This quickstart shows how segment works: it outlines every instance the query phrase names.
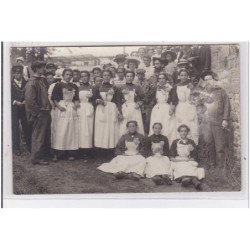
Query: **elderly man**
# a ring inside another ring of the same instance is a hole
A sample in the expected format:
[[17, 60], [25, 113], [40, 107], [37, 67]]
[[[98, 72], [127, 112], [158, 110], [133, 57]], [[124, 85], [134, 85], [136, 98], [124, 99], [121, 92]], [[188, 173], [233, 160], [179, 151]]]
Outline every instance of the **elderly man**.
[[25, 106], [24, 97], [25, 87], [27, 82], [26, 81], [23, 77], [23, 66], [19, 65], [15, 65], [12, 67], [13, 79], [11, 83], [11, 90], [12, 112], [12, 146], [13, 150], [16, 155], [20, 155], [21, 154], [20, 147], [20, 143], [21, 133], [19, 123], [21, 123], [22, 129], [28, 150], [30, 151], [31, 143], [31, 135], [27, 120], [25, 113]]
[[48, 162], [44, 160], [46, 145], [50, 145], [50, 125], [51, 121], [50, 112], [50, 103], [48, 97], [48, 89], [46, 83], [46, 81], [43, 76], [45, 73], [45, 67], [46, 63], [42, 61], [35, 61], [31, 67], [34, 73], [34, 74], [27, 84], [25, 94], [25, 106], [27, 119], [29, 123], [32, 127], [32, 136], [31, 159], [31, 163], [33, 164], [48, 165]]
[[207, 121], [206, 141], [209, 148], [209, 152], [215, 152], [216, 156], [216, 160], [214, 157], [210, 157], [210, 167], [213, 168], [217, 167], [218, 168], [223, 168], [225, 163], [225, 155], [226, 139], [225, 130], [228, 130], [228, 124], [230, 116], [230, 102], [225, 90], [218, 86], [216, 83], [215, 73], [211, 71], [206, 71], [201, 74], [201, 78], [203, 79], [204, 83], [204, 91], [205, 101]]

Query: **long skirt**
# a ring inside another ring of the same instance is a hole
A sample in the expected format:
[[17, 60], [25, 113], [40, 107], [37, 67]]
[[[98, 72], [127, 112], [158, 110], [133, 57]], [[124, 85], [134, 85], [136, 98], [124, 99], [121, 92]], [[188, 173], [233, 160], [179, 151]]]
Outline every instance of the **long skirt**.
[[143, 135], [144, 135], [144, 127], [142, 118], [142, 114], [140, 109], [135, 109], [135, 107], [136, 103], [133, 102], [129, 103], [124, 103], [122, 106], [122, 110], [123, 118], [124, 118], [120, 124], [120, 137], [128, 132], [127, 129], [126, 125], [128, 121], [135, 121], [138, 123], [138, 127], [137, 132]]
[[204, 178], [205, 176], [205, 172], [203, 168], [198, 168], [198, 163], [194, 161], [182, 161], [178, 162], [171, 162], [171, 167], [172, 165], [174, 179], [178, 179], [179, 178], [188, 176], [189, 177], [197, 177], [199, 180]]
[[102, 105], [98, 105], [96, 110], [95, 117], [95, 130], [94, 141], [95, 147], [103, 148], [108, 149], [115, 148], [116, 145], [119, 139], [119, 132], [118, 115], [118, 111], [115, 103], [111, 102], [106, 102], [108, 103], [104, 106]]
[[105, 163], [98, 167], [98, 169], [104, 172], [111, 173], [123, 172], [128, 173], [135, 173], [139, 175], [144, 176], [144, 173], [146, 165], [146, 160], [143, 156], [139, 155], [129, 156], [120, 155], [112, 159], [112, 161], [108, 163]]
[[172, 141], [176, 139], [176, 131], [175, 118], [174, 113], [171, 117], [169, 114], [170, 109], [170, 105], [166, 103], [159, 103], [161, 104], [156, 104], [152, 110], [150, 122], [150, 131], [149, 135], [152, 135], [153, 133], [153, 129], [152, 127], [154, 123], [161, 123], [163, 127], [161, 133], [163, 135], [167, 137], [171, 146]]
[[92, 148], [93, 146], [93, 136], [94, 116], [94, 109], [92, 104], [87, 102], [85, 103], [80, 103], [80, 108], [78, 109], [79, 123], [79, 148]]
[[54, 119], [53, 126], [54, 132], [53, 130], [52, 148], [58, 150], [77, 150], [79, 147], [79, 138], [78, 119], [77, 112], [73, 107], [74, 104], [71, 102], [66, 102], [62, 99], [58, 104], [66, 109], [66, 111], [60, 111], [57, 107], [54, 111]]
[[[176, 108], [175, 112], [176, 124], [176, 128], [177, 130], [179, 126], [183, 124], [187, 125], [190, 129], [190, 133], [188, 134], [188, 138], [193, 139], [197, 146], [199, 137], [198, 124], [198, 118], [196, 108], [194, 105], [190, 104], [187, 102], [179, 102], [179, 103]], [[177, 138], [179, 138], [179, 136], [177, 133]]]
[[172, 172], [171, 163], [168, 157], [166, 156], [161, 156], [159, 157], [153, 156], [146, 158], [147, 163], [145, 171], [145, 174], [147, 178], [151, 178], [158, 175], [169, 175], [171, 178], [172, 176]]

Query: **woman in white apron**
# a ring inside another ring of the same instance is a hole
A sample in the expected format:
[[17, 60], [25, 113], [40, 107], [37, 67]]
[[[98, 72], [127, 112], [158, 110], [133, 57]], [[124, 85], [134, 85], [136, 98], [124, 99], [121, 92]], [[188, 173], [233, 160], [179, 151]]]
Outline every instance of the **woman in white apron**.
[[164, 184], [171, 185], [172, 183], [172, 171], [171, 164], [169, 158], [169, 145], [168, 138], [165, 136], [161, 134], [162, 128], [162, 124], [160, 123], [156, 123], [154, 124], [153, 125], [153, 133], [152, 135], [148, 137], [147, 150], [149, 151], [149, 155], [151, 155], [146, 159], [147, 161], [147, 165], [145, 170], [145, 174], [147, 178], [152, 178], [156, 185], [160, 185]]
[[146, 165], [146, 160], [144, 157], [146, 152], [145, 149], [145, 137], [137, 132], [137, 121], [131, 121], [127, 123], [128, 133], [122, 136], [119, 141], [116, 147], [115, 153], [116, 157], [112, 159], [110, 163], [105, 163], [98, 167], [98, 169], [104, 172], [111, 173], [118, 179], [127, 178], [135, 180], [139, 180], [140, 178], [144, 176], [144, 172]]
[[127, 133], [127, 128], [126, 126], [127, 122], [132, 121], [136, 121], [138, 125], [138, 130], [137, 128], [138, 133], [145, 135], [144, 134], [144, 127], [142, 118], [141, 107], [143, 103], [144, 99], [144, 95], [143, 91], [140, 86], [133, 84], [135, 73], [132, 71], [127, 71], [125, 75], [126, 81], [126, 83], [121, 89], [123, 95], [123, 99], [122, 112], [123, 119], [120, 123], [120, 136], [121, 136]]
[[[71, 69], [65, 69], [63, 72], [63, 80], [56, 84], [52, 92], [51, 100], [54, 102], [56, 107], [54, 117], [55, 117], [54, 128], [52, 143], [52, 148], [56, 150], [64, 151], [68, 151], [68, 160], [74, 160], [73, 152], [79, 148], [79, 144], [78, 123], [77, 109], [79, 106], [79, 98], [78, 87], [70, 81], [73, 73]], [[57, 159], [58, 151], [54, 157], [54, 161], [58, 160]]]
[[[97, 105], [95, 115], [94, 146], [101, 149], [110, 149], [114, 149], [119, 139], [119, 131], [118, 116], [120, 115], [121, 99], [121, 95], [119, 89], [111, 84], [110, 85], [111, 73], [109, 70], [103, 70], [103, 83], [94, 89], [94, 100]], [[112, 150], [109, 153], [102, 150], [100, 150], [100, 153], [106, 156], [112, 154]]]
[[161, 130], [162, 135], [166, 136], [171, 144], [174, 139], [176, 139], [176, 129], [175, 122], [174, 107], [173, 107], [168, 103], [169, 97], [169, 93], [172, 87], [167, 79], [167, 75], [164, 73], [160, 73], [158, 77], [158, 81], [156, 93], [156, 99], [157, 103], [156, 104], [153, 108], [152, 110], [150, 122], [150, 131], [149, 135], [153, 135], [153, 124], [157, 123], [161, 123], [162, 125], [162, 132]]
[[193, 140], [186, 138], [190, 130], [189, 127], [183, 124], [177, 129], [180, 135], [180, 139], [176, 139], [172, 144], [170, 150], [171, 161], [171, 165], [173, 170], [173, 176], [175, 181], [182, 183], [182, 186], [186, 187], [192, 184], [197, 190], [201, 190], [202, 188], [200, 180], [204, 178], [205, 174], [204, 169], [198, 167], [197, 156], [197, 151], [195, 142]]
[[[180, 81], [174, 86], [170, 92], [170, 97], [169, 99], [172, 105], [176, 106], [175, 110], [176, 128], [183, 124], [187, 125], [190, 129], [190, 132], [188, 136], [190, 139], [194, 140], [195, 143], [198, 144], [199, 135], [198, 130], [198, 118], [197, 114], [196, 107], [195, 105], [190, 103], [190, 98], [191, 90], [189, 86], [188, 73], [189, 72], [185, 69], [181, 69], [179, 72]], [[179, 138], [179, 135], [177, 135], [177, 138]]]
[[92, 87], [89, 82], [90, 77], [90, 73], [87, 71], [81, 71], [80, 75], [82, 75], [78, 84], [80, 105], [77, 111], [79, 119], [79, 148], [81, 149], [85, 149], [85, 154], [90, 153], [88, 149], [94, 148], [93, 147], [93, 139], [94, 117], [94, 108], [92, 103], [93, 97]]

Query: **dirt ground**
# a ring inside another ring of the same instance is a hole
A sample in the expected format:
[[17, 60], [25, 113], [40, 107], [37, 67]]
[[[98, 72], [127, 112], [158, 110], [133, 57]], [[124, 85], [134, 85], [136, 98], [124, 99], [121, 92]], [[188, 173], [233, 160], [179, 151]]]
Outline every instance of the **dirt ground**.
[[[62, 160], [55, 163], [51, 162], [49, 166], [32, 165], [30, 162], [30, 154], [23, 151], [21, 156], [13, 156], [14, 194], [69, 194], [92, 193], [138, 193], [161, 192], [197, 192], [193, 187], [183, 188], [180, 183], [175, 183], [171, 186], [164, 185], [160, 186], [156, 186], [150, 179], [143, 179], [136, 181], [125, 179], [121, 180], [117, 180], [113, 175], [102, 172], [97, 169], [99, 165], [108, 160], [92, 158], [88, 160], [78, 159], [73, 162]], [[235, 176], [232, 171], [226, 170], [218, 170], [212, 171], [206, 170], [206, 177], [203, 182], [203, 192], [220, 191], [240, 191], [240, 177]]]

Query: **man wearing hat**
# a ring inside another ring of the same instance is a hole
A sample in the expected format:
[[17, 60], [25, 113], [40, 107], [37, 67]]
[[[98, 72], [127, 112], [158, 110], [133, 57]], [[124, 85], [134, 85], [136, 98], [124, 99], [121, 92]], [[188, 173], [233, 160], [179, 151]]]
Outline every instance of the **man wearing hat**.
[[151, 83], [148, 79], [145, 78], [145, 73], [147, 72], [143, 69], [137, 69], [136, 72], [137, 79], [135, 82], [135, 84], [140, 86], [142, 90], [145, 97], [145, 100], [141, 108], [144, 126], [144, 128], [147, 135], [149, 132], [150, 121], [151, 113], [152, 109], [154, 105], [154, 98], [156, 89]]
[[230, 102], [225, 90], [220, 87], [216, 84], [217, 79], [215, 73], [211, 71], [204, 71], [201, 75], [202, 80], [203, 79], [204, 83], [203, 87], [205, 95], [205, 104], [207, 111], [207, 129], [205, 139], [209, 147], [209, 152], [215, 152], [217, 159], [210, 157], [210, 167], [214, 168], [215, 166], [221, 169], [224, 167], [225, 161], [226, 136], [228, 128], [230, 116]]
[[23, 77], [23, 66], [19, 65], [14, 65], [12, 68], [13, 79], [11, 83], [11, 92], [12, 114], [12, 145], [13, 151], [16, 155], [20, 155], [21, 154], [20, 147], [20, 143], [21, 133], [19, 125], [19, 123], [21, 123], [23, 135], [28, 149], [30, 152], [31, 142], [31, 135], [27, 120], [25, 113], [25, 104], [24, 99], [25, 87], [27, 82], [26, 81]]
[[117, 63], [118, 67], [124, 68], [126, 60], [126, 55], [122, 54], [119, 54], [115, 56], [114, 61], [115, 62]]
[[20, 57], [16, 58], [16, 63], [21, 66], [23, 66], [23, 76], [26, 81], [28, 81], [28, 80], [30, 77], [30, 73], [28, 67], [29, 66], [24, 65], [24, 59], [23, 57]]
[[55, 73], [57, 69], [57, 67], [54, 63], [50, 62], [51, 63], [47, 63], [46, 66], [46, 73], [52, 73], [54, 77], [55, 75]]
[[27, 119], [29, 123], [32, 127], [32, 132], [31, 163], [33, 164], [48, 165], [48, 162], [44, 160], [45, 155], [46, 145], [50, 145], [50, 126], [51, 122], [50, 111], [50, 104], [48, 96], [48, 89], [43, 76], [45, 75], [45, 67], [46, 63], [43, 61], [37, 61], [33, 63], [31, 67], [34, 73], [32, 77], [28, 82], [26, 86], [25, 97], [25, 106]]

